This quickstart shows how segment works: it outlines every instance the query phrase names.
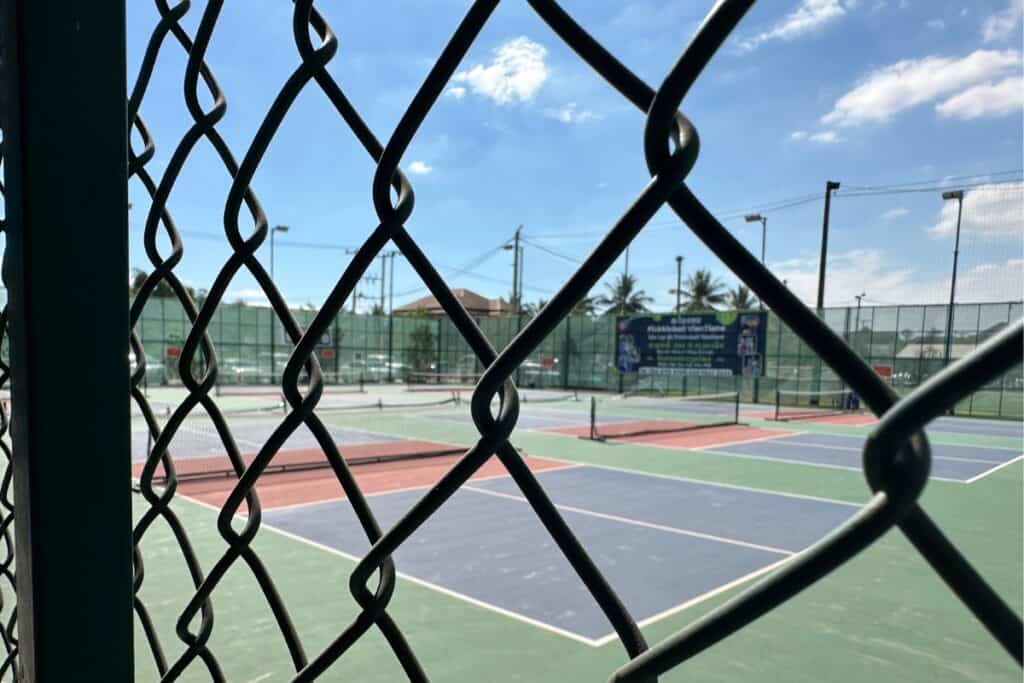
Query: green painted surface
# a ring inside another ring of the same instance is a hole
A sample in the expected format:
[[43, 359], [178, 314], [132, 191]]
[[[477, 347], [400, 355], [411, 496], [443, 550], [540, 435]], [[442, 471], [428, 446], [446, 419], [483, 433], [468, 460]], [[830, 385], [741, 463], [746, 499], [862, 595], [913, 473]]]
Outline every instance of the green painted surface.
[[[893, 531], [867, 551], [790, 602], [663, 678], [669, 681], [868, 681], [1020, 681], [1020, 672], [899, 533]], [[389, 610], [401, 625], [432, 679], [440, 681], [603, 681], [626, 657], [617, 642], [596, 649], [402, 579]], [[626, 444], [604, 444], [537, 432], [520, 432], [513, 442], [530, 454], [634, 470], [858, 502], [866, 501], [868, 490], [860, 473]], [[923, 506], [991, 583], [1021, 613], [1024, 542], [1023, 465], [1019, 461], [971, 485], [931, 481], [923, 498]], [[311, 656], [336, 636], [357, 613], [347, 587], [352, 561], [264, 528], [254, 544], [274, 577]], [[292, 669], [271, 614], [244, 562], [239, 561], [214, 592], [215, 623], [211, 645], [230, 681], [286, 681]], [[182, 650], [173, 632], [175, 620], [190, 593], [187, 573], [167, 526], [158, 521], [143, 541], [146, 573], [142, 596], [159, 625], [170, 658]], [[404, 677], [380, 634], [373, 631], [331, 670], [326, 680], [395, 681]], [[475, 436], [472, 426], [413, 415], [370, 414], [357, 417], [362, 428], [468, 444]], [[216, 531], [216, 511], [181, 499], [175, 505], [207, 570], [227, 547]], [[650, 642], [660, 640], [729, 597], [729, 593], [663, 619], [643, 629]], [[153, 680], [156, 673], [137, 627], [138, 680]], [[980, 443], [977, 437], [936, 433], [933, 438], [948, 443]], [[196, 661], [182, 680], [209, 680], [201, 664]], [[850, 429], [800, 423], [805, 430], [846, 432]]]

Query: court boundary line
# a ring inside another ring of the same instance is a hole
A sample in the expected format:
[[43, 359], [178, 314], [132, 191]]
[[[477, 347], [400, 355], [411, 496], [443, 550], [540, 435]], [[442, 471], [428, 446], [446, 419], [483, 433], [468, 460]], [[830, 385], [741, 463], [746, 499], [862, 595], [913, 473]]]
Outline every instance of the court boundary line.
[[[687, 450], [700, 450], [704, 448], [726, 447], [728, 446], [767, 441], [783, 438], [790, 436], [801, 434], [803, 432], [788, 430], [780, 430], [780, 434], [752, 438], [748, 439], [724, 442], [697, 447]], [[647, 443], [642, 441], [630, 441], [627, 443]], [[760, 427], [750, 427], [753, 429], [765, 429]], [[733, 427], [738, 425], [729, 425]]]
[[[790, 557], [799, 551], [794, 551], [695, 531], [621, 516], [558, 503], [551, 502], [558, 509], [596, 518], [673, 534], [697, 538], [704, 540], [726, 544]], [[467, 484], [461, 488], [478, 493], [517, 501], [523, 503], [530, 503], [525, 497], [471, 486]]]
[[[846, 446], [829, 445], [795, 441], [788, 441], [787, 444], [814, 448], [821, 448], [829, 450], [852, 451], [862, 453], [864, 449]], [[943, 455], [936, 455], [932, 454], [931, 459], [987, 464], [1000, 462], [998, 461]], [[1019, 453], [1014, 459], [1023, 456], [1024, 454]], [[934, 444], [947, 446], [951, 444]], [[1003, 449], [1014, 451], [1016, 449]], [[979, 448], [987, 448], [983, 446]], [[713, 448], [713, 445], [708, 448]]]
[[[791, 553], [790, 555], [770, 564], [755, 570], [747, 574], [681, 603], [643, 619], [637, 622], [637, 627], [643, 629], [664, 619], [682, 612], [726, 592], [730, 591], [763, 575], [771, 572], [793, 559], [798, 553]], [[599, 647], [619, 639], [615, 631], [610, 633], [596, 640]]]
[[964, 483], [968, 484], [972, 484], [1003, 468], [1007, 467], [1024, 459], [1024, 453], [1011, 460], [1005, 462], [997, 465], [969, 479]]
[[[396, 576], [408, 582], [474, 606], [515, 620], [595, 648], [600, 646], [597, 641], [570, 630], [561, 628], [505, 608], [490, 603], [396, 570]], [[277, 527], [264, 520], [259, 529], [264, 529], [329, 554], [343, 558], [357, 564], [362, 558], [301, 536]], [[183, 499], [218, 513], [220, 508], [196, 499], [181, 495]]]
[[[926, 433], [929, 439], [929, 442], [935, 445], [970, 448], [974, 447], [983, 449], [996, 450], [1004, 450], [1019, 453], [1020, 449], [1015, 446], [1005, 446], [999, 445], [954, 443], [933, 438], [936, 434], [943, 435], [948, 435], [955, 434], [961, 437], [966, 436], [991, 436], [991, 438], [1007, 438], [1001, 436], [981, 435], [977, 434], [942, 432], [934, 432], [929, 429], [925, 429]], [[855, 439], [864, 439], [864, 436], [851, 434], [802, 430], [796, 433], [803, 435], [824, 436]], [[1024, 437], [1024, 431], [1021, 436]]]
[[[350, 500], [343, 495], [330, 498], [302, 503], [294, 503], [282, 506], [268, 506], [261, 503], [261, 507], [265, 512], [287, 510], [300, 507], [307, 507]], [[362, 494], [366, 498], [379, 497], [394, 494], [429, 489], [436, 485], [436, 481], [434, 484], [428, 484], [404, 487]], [[546, 459], [563, 463], [565, 465], [537, 470], [531, 470], [534, 474], [545, 471], [571, 469], [586, 466], [581, 463], [553, 458]], [[486, 481], [503, 478], [512, 478], [509, 473], [476, 477], [472, 477], [466, 482], [481, 481]]]

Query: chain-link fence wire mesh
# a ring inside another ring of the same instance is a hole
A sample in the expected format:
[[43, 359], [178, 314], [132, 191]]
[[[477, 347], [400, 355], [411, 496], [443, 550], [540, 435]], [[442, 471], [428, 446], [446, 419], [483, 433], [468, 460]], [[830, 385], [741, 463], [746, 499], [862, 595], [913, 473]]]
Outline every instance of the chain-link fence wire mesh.
[[[128, 171], [150, 196], [142, 242], [151, 266], [132, 303], [132, 394], [155, 442], [140, 475], [138, 489], [144, 503], [134, 531], [136, 610], [150, 656], [163, 680], [173, 680], [191, 667], [204, 668], [215, 681], [224, 679], [217, 654], [210, 647], [218, 589], [229, 570], [242, 567], [254, 577], [281, 637], [297, 681], [315, 680], [371, 629], [380, 631], [410, 681], [428, 677], [388, 608], [395, 586], [394, 552], [489, 459], [497, 456], [613, 627], [630, 661], [612, 674], [613, 680], [651, 680], [737, 631], [834, 570], [896, 526], [1018, 663], [1021, 659], [1021, 621], [946, 538], [918, 502], [928, 477], [930, 450], [922, 429], [929, 420], [1018, 363], [1023, 326], [1014, 323], [966, 358], [934, 376], [902, 400], [830, 327], [804, 306], [705, 209], [684, 183], [698, 156], [697, 131], [678, 108], [702, 70], [750, 6], [753, 0], [719, 1], [666, 77], [653, 89], [623, 65], [553, 1], [531, 0], [530, 5], [558, 36], [630, 103], [646, 113], [642, 142], [651, 178], [581, 267], [500, 352], [455, 297], [430, 260], [404, 227], [413, 212], [413, 188], [399, 167], [402, 155], [498, 3], [492, 0], [473, 2], [389, 137], [381, 143], [326, 68], [338, 50], [338, 38], [310, 0], [294, 2], [294, 39], [301, 62], [281, 88], [247, 147], [238, 157], [217, 130], [227, 101], [206, 58], [223, 2], [206, 2], [192, 34], [182, 26], [191, 2], [156, 2], [161, 18], [150, 38], [127, 106], [134, 139]], [[518, 415], [518, 397], [513, 375], [598, 280], [659, 209], [665, 206], [768, 304], [789, 328], [882, 418], [868, 439], [863, 463], [872, 496], [857, 515], [776, 571], [666, 640], [651, 645], [511, 443]], [[392, 528], [383, 531], [316, 411], [325, 372], [316, 349], [368, 268], [389, 242], [398, 248], [443, 308], [456, 331], [485, 370], [470, 402], [480, 439]], [[251, 181], [290, 106], [305, 89], [319, 89], [376, 164], [371, 198], [379, 219], [312, 319], [299, 321], [254, 253], [268, 237], [268, 222]], [[309, 653], [268, 570], [252, 546], [261, 524], [261, 505], [254, 487], [286, 439], [302, 426], [314, 435], [372, 547], [354, 569], [348, 584], [360, 612], [324, 649]], [[280, 385], [289, 407], [277, 428], [248, 465], [243, 462], [230, 428], [213, 397], [220, 367], [210, 327], [233, 277], [244, 270], [258, 283], [285, 335], [289, 355]], [[175, 269], [182, 256], [182, 238], [167, 203], [180, 171], [200, 143], [210, 146], [230, 180], [223, 231], [232, 251], [200, 304], [193, 300]], [[238, 480], [218, 514], [217, 529], [225, 545], [214, 563], [201, 567], [188, 532], [171, 505], [178, 487], [170, 447], [186, 416], [204, 410], [220, 436]], [[175, 366], [187, 396], [160, 422], [143, 393], [147, 361], [137, 327], [156, 287], [168, 287], [188, 320]], [[191, 580], [190, 597], [177, 619], [175, 651], [162, 642], [140, 593], [145, 581], [142, 541], [157, 522], [169, 526]], [[163, 50], [182, 50], [187, 57], [184, 79], [190, 127], [174, 146], [159, 178], [148, 170], [156, 148], [141, 114], [157, 55]], [[306, 394], [299, 390], [303, 372], [312, 377]], [[167, 474], [162, 486], [154, 482], [158, 466]], [[489, 409], [495, 396], [501, 399], [497, 416]]]
[[[4, 289], [0, 309], [0, 466], [2, 473], [0, 480], [0, 569], [0, 649], [0, 681], [19, 681], [14, 540], [14, 511], [11, 449], [10, 410], [8, 399], [10, 392], [10, 358], [7, 334], [8, 324], [7, 297]], [[4, 211], [6, 190], [3, 178], [4, 159], [2, 138], [0, 141], [0, 233], [6, 246], [6, 215]]]

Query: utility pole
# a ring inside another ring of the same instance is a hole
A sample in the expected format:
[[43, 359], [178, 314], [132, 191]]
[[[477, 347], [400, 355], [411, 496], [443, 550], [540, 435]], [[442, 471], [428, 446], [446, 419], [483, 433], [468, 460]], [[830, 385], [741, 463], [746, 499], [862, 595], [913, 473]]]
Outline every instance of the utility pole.
[[[272, 309], [270, 312], [270, 359], [271, 383], [276, 384], [276, 335], [278, 322]], [[270, 236], [270, 279], [276, 285], [274, 270], [274, 238], [276, 233], [287, 233], [290, 227], [283, 225], [276, 225], [271, 229]]]
[[628, 280], [629, 272], [629, 249], [631, 248], [627, 245], [624, 256], [624, 275]]
[[835, 181], [826, 181], [826, 187], [824, 209], [820, 258], [819, 265], [819, 276], [817, 300], [817, 309], [819, 315], [823, 315], [825, 288], [825, 282], [828, 236], [829, 226], [831, 193], [840, 188], [840, 183]]
[[682, 265], [684, 257], [678, 254], [675, 258], [676, 262], [677, 278], [676, 288], [668, 291], [670, 294], [674, 294], [676, 297], [676, 302], [674, 311], [677, 313], [681, 312], [681, 296], [682, 292], [681, 285]]
[[522, 250], [520, 244], [521, 231], [523, 226], [519, 225], [515, 231], [513, 240], [511, 244], [505, 244], [501, 249], [513, 252], [513, 261], [512, 304], [517, 317], [521, 308], [521, 280], [520, 275]]

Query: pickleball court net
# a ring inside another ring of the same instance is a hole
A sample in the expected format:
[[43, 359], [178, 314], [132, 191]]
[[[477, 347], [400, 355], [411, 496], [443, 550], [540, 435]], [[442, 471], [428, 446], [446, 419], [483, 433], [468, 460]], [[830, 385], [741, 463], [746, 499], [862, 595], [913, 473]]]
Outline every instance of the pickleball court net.
[[[250, 396], [281, 395], [282, 373], [260, 372], [237, 372], [225, 371], [218, 374], [215, 388], [217, 396]], [[361, 393], [365, 391], [366, 376], [360, 371], [331, 371], [322, 373], [323, 387], [323, 394]], [[304, 390], [309, 388], [309, 378], [304, 374], [299, 380], [299, 387]]]
[[[373, 424], [375, 416], [388, 416], [397, 420], [411, 414], [424, 414], [452, 409], [461, 404], [460, 396], [453, 394], [442, 399], [416, 402], [387, 402], [382, 399], [344, 406], [334, 406], [316, 411], [348, 466], [418, 460], [463, 454], [465, 446], [403, 436], [394, 432], [402, 431], [398, 423]], [[179, 481], [235, 477], [237, 473], [227, 455], [227, 449], [212, 421], [204, 412], [188, 416], [176, 430], [167, 448], [174, 462], [174, 478]], [[242, 459], [248, 465], [281, 422], [286, 414], [283, 406], [223, 413]], [[329, 468], [330, 464], [310, 429], [300, 428], [286, 440], [264, 473], [269, 474]], [[155, 444], [149, 432], [140, 424], [133, 427], [132, 440], [133, 461], [138, 465], [152, 453]], [[169, 478], [161, 464], [154, 475], [154, 483], [164, 484]]]
[[806, 420], [855, 412], [849, 391], [844, 390], [806, 391], [776, 390], [775, 406], [773, 419], [779, 421], [791, 421]]
[[471, 391], [479, 380], [480, 374], [475, 372], [447, 372], [443, 373], [427, 372], [413, 372], [405, 375], [405, 387], [407, 391], [443, 391], [456, 390]]
[[583, 438], [600, 441], [612, 439], [681, 432], [727, 426], [739, 424], [739, 392], [722, 392], [720, 393], [668, 398], [623, 398], [600, 400], [596, 397], [591, 397], [588, 435]]

